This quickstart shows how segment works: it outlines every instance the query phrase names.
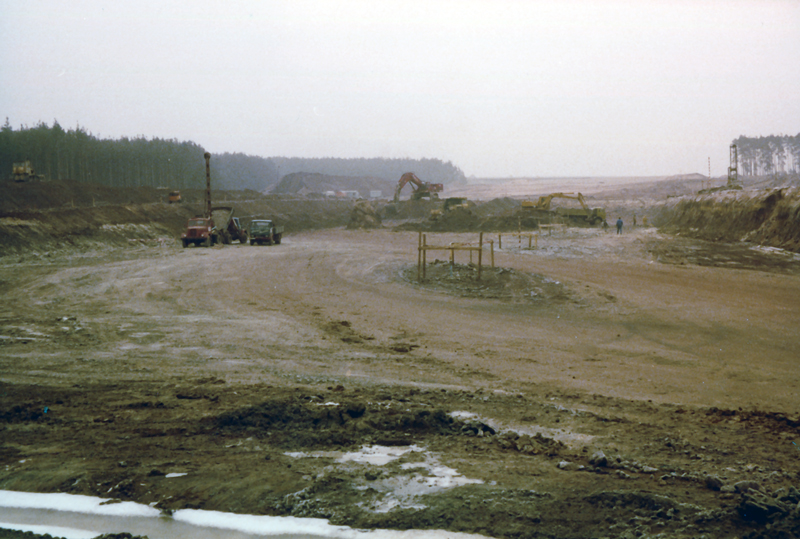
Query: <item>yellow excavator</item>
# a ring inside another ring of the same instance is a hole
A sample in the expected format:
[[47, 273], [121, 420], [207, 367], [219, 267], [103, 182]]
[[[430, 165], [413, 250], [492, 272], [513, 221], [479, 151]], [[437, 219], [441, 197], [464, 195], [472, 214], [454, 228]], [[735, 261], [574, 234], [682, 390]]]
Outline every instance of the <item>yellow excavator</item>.
[[411, 183], [413, 191], [411, 197], [412, 200], [419, 200], [423, 198], [439, 199], [438, 193], [443, 191], [443, 184], [439, 183], [430, 183], [421, 181], [413, 172], [407, 172], [402, 175], [395, 190], [394, 197], [394, 203], [399, 202], [400, 192], [406, 184]]
[[[574, 221], [584, 221], [591, 225], [598, 225], [604, 222], [606, 218], [606, 213], [604, 208], [590, 208], [586, 202], [584, 196], [580, 193], [575, 194], [571, 193], [554, 193], [539, 197], [537, 201], [523, 201], [521, 204], [522, 210], [533, 213], [540, 212], [548, 212], [548, 214], [555, 214]], [[560, 198], [576, 200], [580, 203], [581, 208], [569, 208], [559, 207], [551, 211], [551, 203], [554, 198]]]

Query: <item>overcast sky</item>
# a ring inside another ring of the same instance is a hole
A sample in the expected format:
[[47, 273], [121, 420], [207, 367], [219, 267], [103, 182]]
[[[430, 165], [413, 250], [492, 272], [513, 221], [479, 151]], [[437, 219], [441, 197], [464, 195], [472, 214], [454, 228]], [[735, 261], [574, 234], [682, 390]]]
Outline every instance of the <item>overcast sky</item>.
[[101, 138], [142, 136], [194, 141], [213, 153], [238, 152], [263, 156], [337, 157], [428, 157], [451, 161], [472, 176], [540, 176], [659, 175], [708, 171], [709, 156], [714, 176], [727, 172], [729, 143], [738, 136], [800, 133], [800, 0], [622, 1], [374, 0], [356, 1], [74, 1], [0, 0], [0, 113], [15, 127], [57, 120], [65, 129], [80, 125]]

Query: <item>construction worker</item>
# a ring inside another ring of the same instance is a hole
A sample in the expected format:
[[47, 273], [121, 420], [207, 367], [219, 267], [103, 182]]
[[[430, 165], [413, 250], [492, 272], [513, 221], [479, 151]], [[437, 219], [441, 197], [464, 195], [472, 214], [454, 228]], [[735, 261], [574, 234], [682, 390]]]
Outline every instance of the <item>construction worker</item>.
[[623, 223], [623, 221], [621, 217], [618, 217], [618, 221], [617, 219], [616, 224], [617, 233], [618, 235], [622, 233]]

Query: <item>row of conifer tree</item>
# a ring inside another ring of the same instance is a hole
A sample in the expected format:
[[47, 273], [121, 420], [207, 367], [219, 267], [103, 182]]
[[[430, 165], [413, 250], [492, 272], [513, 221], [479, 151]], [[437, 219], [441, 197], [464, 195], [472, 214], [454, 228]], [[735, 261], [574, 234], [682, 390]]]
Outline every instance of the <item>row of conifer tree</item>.
[[[203, 188], [205, 184], [205, 149], [195, 142], [137, 136], [133, 138], [107, 139], [96, 137], [81, 126], [65, 130], [56, 122], [51, 126], [41, 122], [34, 127], [12, 128], [7, 120], [0, 130], [0, 178], [11, 175], [13, 162], [30, 161], [36, 173], [48, 180], [72, 180], [116, 187], [152, 186], [176, 189]], [[212, 182], [221, 189], [253, 189], [264, 192], [277, 184], [284, 175], [297, 172], [313, 172], [336, 176], [372, 177], [396, 182], [404, 172], [412, 171], [427, 181], [445, 183], [464, 178], [464, 173], [454, 164], [437, 159], [341, 158], [316, 158], [262, 157], [236, 153], [212, 154], [211, 163]]]

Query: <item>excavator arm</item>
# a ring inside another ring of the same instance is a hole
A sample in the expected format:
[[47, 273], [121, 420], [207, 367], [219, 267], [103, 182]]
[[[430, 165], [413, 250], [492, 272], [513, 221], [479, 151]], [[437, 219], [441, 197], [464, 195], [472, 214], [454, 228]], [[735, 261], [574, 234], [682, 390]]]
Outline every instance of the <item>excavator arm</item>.
[[581, 193], [575, 195], [572, 193], [555, 193], [548, 195], [539, 197], [539, 198], [534, 207], [537, 209], [546, 210], [550, 210], [551, 204], [553, 198], [564, 198], [577, 200], [581, 205], [583, 209], [588, 210], [589, 208], [585, 201], [585, 199]]
[[409, 172], [403, 174], [400, 179], [395, 190], [394, 197], [394, 201], [396, 204], [399, 200], [400, 193], [403, 188], [406, 184], [411, 183], [414, 188], [415, 193], [421, 189], [427, 190], [426, 186], [413, 172]]

